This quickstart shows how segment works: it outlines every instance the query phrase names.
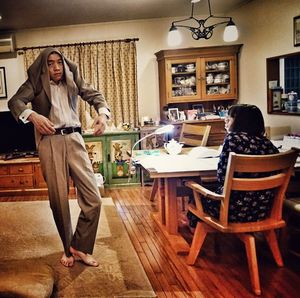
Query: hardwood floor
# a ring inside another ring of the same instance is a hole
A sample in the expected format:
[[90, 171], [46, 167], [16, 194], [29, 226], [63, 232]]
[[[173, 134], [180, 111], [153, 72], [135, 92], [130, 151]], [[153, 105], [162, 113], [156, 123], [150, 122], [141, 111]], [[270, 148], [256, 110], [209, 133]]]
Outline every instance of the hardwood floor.
[[[107, 195], [112, 197], [122, 218], [137, 253], [144, 267], [150, 281], [158, 297], [256, 297], [252, 294], [244, 246], [238, 239], [219, 235], [208, 238], [195, 266], [186, 266], [186, 256], [177, 256], [168, 244], [164, 236], [151, 217], [151, 211], [156, 210], [156, 205], [148, 200], [150, 193], [150, 187], [142, 188], [127, 188], [107, 190]], [[286, 267], [278, 268], [272, 258], [271, 254], [263, 241], [258, 240], [257, 247], [262, 293], [262, 297], [299, 297], [300, 283], [300, 273], [297, 269], [297, 265], [286, 259]], [[186, 227], [182, 227], [181, 232], [190, 243], [193, 237]]]
[[[150, 195], [150, 187], [130, 187], [119, 189], [106, 189], [106, 196], [111, 196], [122, 219], [137, 253], [144, 267], [146, 273], [158, 297], [256, 297], [251, 293], [251, 288], [244, 246], [238, 239], [219, 235], [208, 236], [195, 266], [186, 265], [186, 256], [175, 254], [151, 216], [151, 212], [156, 210], [155, 202], [151, 202], [147, 199]], [[257, 251], [262, 292], [262, 297], [299, 297], [300, 283], [300, 263], [298, 259], [291, 259], [284, 256], [285, 267], [279, 269], [273, 260], [270, 252], [263, 241], [258, 236]], [[0, 201], [37, 200], [47, 198], [33, 197], [14, 197], [6, 198], [1, 196]], [[186, 227], [182, 226], [180, 231], [190, 243], [192, 236]]]

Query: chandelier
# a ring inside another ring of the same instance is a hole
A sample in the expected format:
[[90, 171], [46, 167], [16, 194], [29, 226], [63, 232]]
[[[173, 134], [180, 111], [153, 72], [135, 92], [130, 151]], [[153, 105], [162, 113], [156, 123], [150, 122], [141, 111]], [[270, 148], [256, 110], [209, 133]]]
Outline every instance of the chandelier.
[[[227, 24], [224, 31], [223, 37], [224, 41], [229, 42], [237, 40], [238, 36], [238, 32], [236, 26], [232, 20], [232, 17], [220, 16], [214, 16], [211, 11], [211, 7], [210, 0], [208, 0], [209, 15], [207, 18], [198, 20], [194, 16], [194, 7], [195, 3], [200, 2], [200, 0], [191, 0], [191, 14], [188, 18], [172, 22], [171, 28], [169, 30], [168, 41], [169, 45], [174, 46], [180, 44], [181, 40], [181, 35], [177, 28], [184, 28], [190, 30], [193, 38], [196, 40], [202, 39], [209, 39], [213, 34], [214, 28], [220, 25]], [[195, 23], [195, 26], [190, 26], [178, 23], [186, 22], [190, 20], [190, 23]], [[221, 21], [216, 23], [212, 23], [216, 19], [220, 19]]]

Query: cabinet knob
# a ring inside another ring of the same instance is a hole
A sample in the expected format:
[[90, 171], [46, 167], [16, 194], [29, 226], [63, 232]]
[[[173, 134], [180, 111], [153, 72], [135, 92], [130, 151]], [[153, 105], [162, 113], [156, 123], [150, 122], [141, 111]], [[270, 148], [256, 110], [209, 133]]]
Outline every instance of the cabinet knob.
[[23, 168], [19, 168], [18, 171], [19, 172], [24, 172], [24, 169]]

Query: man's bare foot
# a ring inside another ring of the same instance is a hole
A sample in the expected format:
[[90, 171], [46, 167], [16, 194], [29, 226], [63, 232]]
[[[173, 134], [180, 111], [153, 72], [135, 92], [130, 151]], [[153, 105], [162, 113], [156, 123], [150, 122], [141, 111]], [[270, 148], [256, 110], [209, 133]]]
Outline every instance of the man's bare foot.
[[99, 263], [94, 259], [92, 255], [84, 253], [75, 249], [72, 247], [70, 247], [70, 251], [76, 260], [80, 260], [87, 265], [90, 266], [96, 267], [99, 266]]
[[72, 267], [74, 264], [74, 258], [73, 256], [69, 257], [67, 257], [65, 253], [64, 253], [60, 261], [62, 265], [64, 265], [66, 267]]

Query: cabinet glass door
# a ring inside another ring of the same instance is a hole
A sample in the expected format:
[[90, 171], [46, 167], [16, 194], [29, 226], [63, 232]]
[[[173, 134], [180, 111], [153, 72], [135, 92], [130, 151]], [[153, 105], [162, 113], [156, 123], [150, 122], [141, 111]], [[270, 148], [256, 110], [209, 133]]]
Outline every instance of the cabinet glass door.
[[236, 76], [234, 72], [235, 66], [235, 61], [233, 57], [224, 57], [220, 58], [215, 58], [203, 59], [202, 68], [202, 98], [209, 99], [234, 99], [237, 95], [237, 87]]
[[167, 76], [168, 86], [168, 98], [169, 102], [180, 102], [189, 99], [193, 100], [200, 97], [200, 93], [199, 86], [197, 79], [199, 76], [199, 64], [196, 59], [186, 60], [178, 60], [170, 61], [167, 66], [168, 68]]

